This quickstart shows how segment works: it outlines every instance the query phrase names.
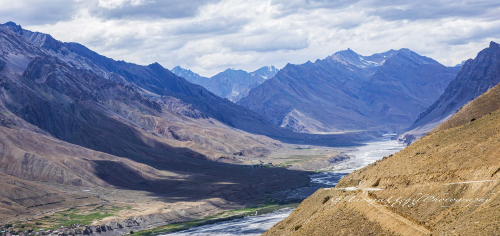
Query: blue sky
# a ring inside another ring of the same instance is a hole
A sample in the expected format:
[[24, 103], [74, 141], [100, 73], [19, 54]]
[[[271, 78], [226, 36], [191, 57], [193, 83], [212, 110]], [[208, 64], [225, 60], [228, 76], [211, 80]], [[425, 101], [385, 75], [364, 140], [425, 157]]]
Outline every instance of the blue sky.
[[170, 69], [177, 65], [190, 69], [204, 76], [211, 76], [228, 68], [242, 69], [252, 71], [267, 64], [280, 68], [289, 63], [298, 64], [323, 58], [340, 50], [350, 48], [364, 56], [393, 49], [408, 48], [420, 54], [433, 58], [446, 65], [454, 65], [473, 57], [491, 41], [500, 41], [500, 2], [480, 0], [435, 0], [431, 1], [415, 0], [258, 0], [249, 1], [231, 0], [50, 0], [43, 1], [30, 0], [0, 0], [0, 22], [13, 21], [30, 30], [48, 33], [62, 41], [80, 43], [99, 53], [112, 58], [142, 64], [157, 62]]

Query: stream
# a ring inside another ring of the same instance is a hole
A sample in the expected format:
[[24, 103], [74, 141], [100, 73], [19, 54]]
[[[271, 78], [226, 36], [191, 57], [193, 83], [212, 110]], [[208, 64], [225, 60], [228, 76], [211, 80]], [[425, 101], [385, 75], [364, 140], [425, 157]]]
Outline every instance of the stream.
[[[390, 139], [395, 135], [385, 135], [381, 138], [370, 141], [363, 146], [356, 147], [358, 150], [346, 154], [354, 157], [330, 167], [330, 171], [311, 175], [311, 182], [310, 186], [292, 190], [281, 193], [286, 195], [288, 199], [304, 199], [311, 195], [318, 189], [324, 187], [334, 187], [342, 177], [354, 171], [372, 163], [384, 157], [402, 150], [406, 145]], [[275, 212], [257, 216], [253, 216], [201, 226], [182, 231], [166, 234], [164, 236], [185, 236], [189, 235], [202, 236], [212, 235], [223, 236], [234, 236], [239, 235], [252, 236], [256, 236], [261, 234], [280, 221], [286, 218], [294, 209], [283, 209]]]

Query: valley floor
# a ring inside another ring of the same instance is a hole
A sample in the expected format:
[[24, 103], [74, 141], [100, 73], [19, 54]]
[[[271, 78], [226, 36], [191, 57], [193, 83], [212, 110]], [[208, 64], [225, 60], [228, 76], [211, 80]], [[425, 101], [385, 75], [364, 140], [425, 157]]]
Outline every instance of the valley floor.
[[[78, 199], [83, 199], [81, 203], [54, 208], [47, 207], [46, 210], [40, 209], [36, 215], [22, 215], [4, 218], [5, 223], [10, 222], [15, 226], [8, 231], [23, 232], [31, 229], [35, 231], [46, 230], [65, 232], [78, 232], [91, 231], [97, 233], [99, 227], [85, 227], [88, 225], [105, 226], [108, 234], [123, 234], [131, 231], [151, 230], [147, 232], [155, 232], [196, 225], [207, 220], [229, 219], [246, 215], [237, 209], [259, 209], [260, 213], [291, 207], [287, 204], [299, 201], [315, 191], [318, 187], [310, 191], [307, 195], [296, 197], [290, 197], [298, 187], [305, 186], [310, 184], [307, 176], [336, 162], [340, 162], [350, 158], [345, 153], [351, 152], [354, 148], [335, 148], [306, 145], [284, 145], [284, 147], [272, 153], [267, 157], [257, 158], [238, 157], [240, 167], [251, 176], [255, 175], [261, 178], [276, 178], [280, 191], [274, 192], [270, 190], [260, 195], [248, 191], [245, 186], [236, 183], [231, 180], [231, 176], [221, 177], [221, 181], [208, 180], [204, 183], [191, 184], [187, 183], [170, 191], [162, 193], [155, 193], [150, 191], [130, 190], [111, 187], [87, 187], [68, 185], [61, 185], [44, 182], [34, 182], [37, 184], [58, 191], [66, 196], [74, 196]], [[287, 173], [282, 169], [289, 169], [292, 176], [280, 176]], [[115, 223], [121, 224], [124, 228], [117, 227]], [[241, 197], [247, 191], [248, 196]], [[156, 230], [150, 231], [156, 227], [161, 227]], [[284, 181], [287, 177], [291, 181]], [[232, 175], [230, 170], [227, 175]], [[186, 224], [181, 222], [192, 222]]]

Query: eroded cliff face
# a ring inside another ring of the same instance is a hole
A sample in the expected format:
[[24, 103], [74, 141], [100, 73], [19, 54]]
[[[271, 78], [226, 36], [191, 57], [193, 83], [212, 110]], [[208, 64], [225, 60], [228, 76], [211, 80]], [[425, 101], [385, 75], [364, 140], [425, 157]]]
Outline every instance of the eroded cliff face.
[[438, 127], [430, 133], [401, 151], [354, 172], [341, 179], [337, 187], [329, 189], [321, 189], [301, 204], [289, 217], [273, 227], [263, 235], [341, 235], [358, 234], [439, 235], [451, 234], [458, 235], [492, 235], [500, 230], [498, 214], [500, 203], [500, 198], [497, 194], [500, 190], [500, 160], [498, 155], [500, 144], [500, 112], [498, 103], [500, 87], [498, 85], [468, 104], [447, 122]]

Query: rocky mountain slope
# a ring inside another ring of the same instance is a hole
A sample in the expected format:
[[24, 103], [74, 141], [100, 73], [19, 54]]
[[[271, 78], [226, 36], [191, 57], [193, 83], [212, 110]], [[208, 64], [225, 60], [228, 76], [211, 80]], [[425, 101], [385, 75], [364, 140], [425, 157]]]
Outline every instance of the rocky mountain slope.
[[226, 98], [233, 102], [237, 102], [247, 95], [250, 90], [264, 82], [264, 81], [273, 77], [279, 71], [273, 66], [265, 66], [253, 72], [248, 72], [241, 70], [228, 69], [210, 78], [203, 77], [189, 70], [177, 66], [171, 71], [178, 76], [182, 77], [195, 84], [201, 85], [211, 92], [223, 98]]
[[498, 214], [500, 207], [499, 187], [500, 177], [499, 153], [500, 141], [500, 85], [498, 85], [465, 106], [450, 119], [422, 138], [401, 151], [354, 172], [341, 179], [337, 187], [329, 189], [321, 189], [304, 201], [289, 217], [273, 227], [263, 235], [353, 235], [363, 234], [398, 235], [492, 235], [500, 231]]
[[[0, 175], [3, 193], [0, 205], [0, 222], [9, 221], [67, 207], [103, 203], [103, 196], [119, 189], [146, 192], [150, 196], [161, 197], [161, 202], [174, 202], [180, 209], [195, 202], [208, 205], [216, 212], [225, 207], [243, 206], [253, 201], [267, 191], [305, 185], [309, 180], [304, 172], [280, 168], [252, 169], [240, 164], [244, 160], [261, 158], [282, 147], [282, 142], [241, 130], [248, 130], [257, 133], [261, 131], [279, 135], [281, 130], [255, 113], [217, 96], [200, 86], [192, 84], [155, 63], [148, 66], [142, 66], [106, 58], [78, 44], [60, 42], [45, 34], [28, 31], [13, 23], [0, 25]], [[162, 205], [170, 214], [137, 208], [134, 216], [153, 217], [160, 215], [165, 225], [168, 219], [185, 220], [200, 216], [171, 214], [172, 209]], [[78, 188], [88, 188], [105, 192], [105, 195], [89, 194]], [[129, 204], [126, 199], [118, 199], [119, 204]], [[74, 192], [65, 191], [76, 187]], [[210, 200], [220, 205], [211, 205]]]
[[118, 83], [141, 88], [137, 90], [152, 100], [161, 100], [160, 103], [165, 103], [193, 117], [201, 116], [210, 117], [235, 128], [255, 133], [261, 133], [277, 135], [282, 133], [277, 127], [254, 112], [217, 96], [200, 86], [192, 84], [182, 78], [177, 76], [157, 63], [145, 66], [114, 60], [98, 54], [77, 43], [63, 43], [46, 34], [25, 30], [14, 23], [10, 22], [4, 25], [27, 43], [40, 48], [45, 53], [54, 57], [77, 69], [89, 71], [93, 74]]
[[457, 68], [448, 68], [429, 58], [421, 56], [407, 49], [395, 50], [369, 56], [362, 56], [349, 49], [335, 54], [324, 59], [299, 65], [287, 64], [276, 76], [250, 91], [249, 95], [237, 103], [249, 108], [266, 117], [274, 123], [283, 127], [299, 132], [310, 132], [310, 133], [368, 129], [396, 131], [409, 126], [420, 113], [434, 102], [442, 93], [444, 89], [456, 74]]
[[426, 110], [419, 116], [411, 127], [401, 137], [410, 141], [421, 136], [449, 118], [463, 106], [500, 82], [500, 45], [491, 41], [489, 47], [479, 52], [475, 59], [470, 59], [465, 62], [454, 80], [449, 85], [441, 96]]

